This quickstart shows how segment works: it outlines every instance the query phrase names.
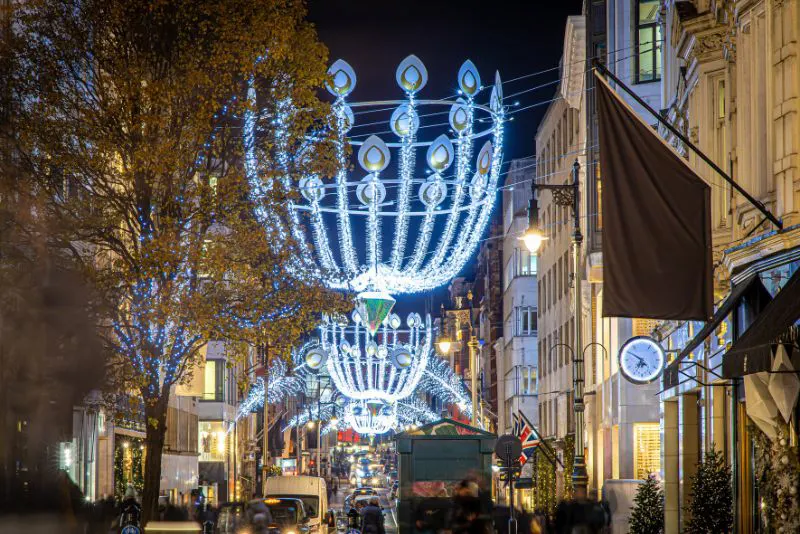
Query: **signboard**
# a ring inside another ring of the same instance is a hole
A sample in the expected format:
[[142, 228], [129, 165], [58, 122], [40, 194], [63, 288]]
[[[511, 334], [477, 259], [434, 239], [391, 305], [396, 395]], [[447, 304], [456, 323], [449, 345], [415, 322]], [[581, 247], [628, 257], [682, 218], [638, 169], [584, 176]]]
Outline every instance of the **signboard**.
[[282, 475], [292, 476], [297, 474], [296, 463], [296, 458], [280, 458], [280, 466], [282, 470]]

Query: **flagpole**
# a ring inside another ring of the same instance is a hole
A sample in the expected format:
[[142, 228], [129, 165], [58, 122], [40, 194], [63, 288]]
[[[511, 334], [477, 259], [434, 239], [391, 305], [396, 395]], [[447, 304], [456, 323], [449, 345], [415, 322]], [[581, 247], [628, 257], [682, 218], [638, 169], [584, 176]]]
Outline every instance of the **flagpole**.
[[645, 109], [662, 125], [666, 128], [706, 163], [722, 178], [727, 182], [751, 204], [757, 209], [781, 231], [783, 228], [783, 222], [770, 212], [763, 203], [753, 197], [705, 154], [676, 128], [665, 119], [643, 99], [624, 83], [596, 58], [592, 60], [594, 68], [610, 79]]

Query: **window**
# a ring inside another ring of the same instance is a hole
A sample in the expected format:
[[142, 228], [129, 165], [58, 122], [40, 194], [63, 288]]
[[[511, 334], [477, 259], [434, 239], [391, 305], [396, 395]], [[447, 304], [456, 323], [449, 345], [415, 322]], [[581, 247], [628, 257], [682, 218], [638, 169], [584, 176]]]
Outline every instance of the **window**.
[[219, 360], [207, 360], [204, 369], [204, 383], [202, 399], [200, 400], [221, 402], [223, 399], [224, 377], [225, 366], [223, 361]]
[[537, 258], [536, 254], [524, 249], [517, 249], [519, 254], [519, 266], [518, 271], [520, 276], [531, 276], [536, 274], [537, 270]]
[[537, 317], [536, 308], [531, 306], [519, 307], [516, 310], [516, 336], [526, 336], [535, 335], [537, 330]]
[[515, 260], [513, 255], [506, 264], [504, 271], [504, 291], [507, 290], [516, 274], [515, 269]]
[[563, 259], [559, 257], [558, 264], [558, 271], [557, 269], [558, 277], [558, 287], [557, 294], [560, 299], [563, 293], [562, 287], [563, 287], [562, 281], [563, 279]]
[[634, 476], [638, 479], [645, 480], [650, 473], [657, 474], [660, 470], [660, 431], [658, 423], [636, 423], [633, 428], [634, 432]]
[[619, 454], [619, 425], [614, 425], [612, 428], [612, 437], [611, 441], [612, 451], [612, 478], [619, 479], [619, 461], [620, 463]]
[[657, 16], [660, 5], [659, 0], [637, 0], [637, 10], [636, 44], [637, 48], [636, 61], [636, 81], [640, 83], [658, 81], [661, 77], [661, 28], [657, 21]]
[[521, 382], [519, 390], [519, 394], [526, 394], [529, 387], [529, 369], [525, 366], [520, 367]]
[[596, 204], [595, 208], [596, 226], [596, 231], [602, 231], [603, 226], [602, 213], [602, 177], [599, 159], [595, 159], [593, 162], [595, 177], [595, 188]]
[[[726, 118], [726, 102], [725, 79], [721, 76], [712, 81], [712, 86], [715, 94], [713, 96], [714, 100], [713, 104], [715, 117], [714, 124], [714, 136], [715, 140], [714, 155], [715, 161], [723, 162], [728, 160], [725, 116]], [[722, 186], [716, 187], [713, 193], [715, 198], [712, 202], [712, 213], [716, 213], [719, 226], [726, 226], [730, 213], [730, 203], [731, 191], [729, 185], [723, 184]]]
[[531, 395], [536, 394], [536, 386], [537, 372], [536, 367], [530, 366], [520, 366], [521, 386], [519, 392], [522, 395]]
[[201, 421], [199, 424], [198, 439], [198, 446], [200, 454], [199, 461], [209, 462], [210, 461], [216, 461], [220, 462], [225, 461], [225, 454], [227, 443], [227, 435], [222, 421]]

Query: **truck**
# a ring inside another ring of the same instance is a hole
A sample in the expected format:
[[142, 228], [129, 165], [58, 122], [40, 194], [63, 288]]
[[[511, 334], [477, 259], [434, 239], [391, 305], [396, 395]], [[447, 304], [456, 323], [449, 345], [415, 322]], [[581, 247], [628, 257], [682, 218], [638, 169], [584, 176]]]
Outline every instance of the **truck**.
[[328, 504], [326, 484], [324, 478], [312, 476], [273, 476], [266, 479], [266, 487], [265, 498], [278, 497], [288, 497], [300, 499], [303, 504], [306, 515], [309, 519], [308, 526], [311, 534], [328, 534]]
[[451, 419], [446, 418], [397, 435], [395, 439], [399, 460], [398, 467], [399, 483], [397, 513], [399, 532], [411, 534], [421, 531], [417, 528], [417, 521], [427, 521], [429, 525], [448, 520], [454, 491], [459, 482], [466, 479], [476, 482], [481, 489], [480, 496], [485, 514], [491, 513], [491, 471], [496, 435]]

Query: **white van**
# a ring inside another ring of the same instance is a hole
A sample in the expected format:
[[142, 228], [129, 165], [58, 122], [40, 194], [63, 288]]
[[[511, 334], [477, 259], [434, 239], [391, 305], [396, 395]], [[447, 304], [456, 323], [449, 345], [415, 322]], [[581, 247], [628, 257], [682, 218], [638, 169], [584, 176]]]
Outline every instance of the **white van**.
[[309, 525], [311, 534], [328, 534], [326, 519], [328, 514], [328, 505], [326, 484], [324, 478], [309, 476], [275, 476], [267, 478], [266, 485], [266, 497], [293, 497], [302, 500], [306, 514], [310, 518]]

